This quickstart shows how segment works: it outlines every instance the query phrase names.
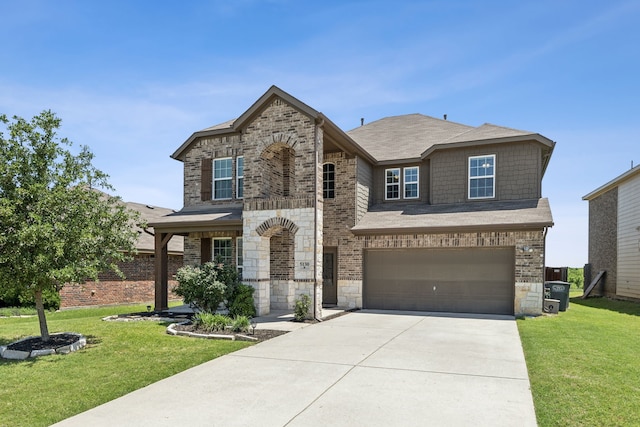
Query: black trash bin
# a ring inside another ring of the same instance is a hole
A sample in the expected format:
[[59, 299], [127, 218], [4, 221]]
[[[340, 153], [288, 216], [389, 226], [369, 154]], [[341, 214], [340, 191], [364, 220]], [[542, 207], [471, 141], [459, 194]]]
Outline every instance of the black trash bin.
[[571, 284], [567, 282], [557, 281], [550, 281], [544, 283], [545, 291], [545, 296], [552, 299], [556, 299], [560, 301], [559, 306], [559, 311], [566, 311], [569, 305], [569, 291]]

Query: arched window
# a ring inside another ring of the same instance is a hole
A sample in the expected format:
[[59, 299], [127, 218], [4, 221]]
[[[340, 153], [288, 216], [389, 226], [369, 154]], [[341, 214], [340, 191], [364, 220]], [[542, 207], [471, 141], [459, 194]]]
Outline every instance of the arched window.
[[323, 199], [333, 199], [335, 196], [335, 165], [332, 163], [324, 163], [323, 166]]

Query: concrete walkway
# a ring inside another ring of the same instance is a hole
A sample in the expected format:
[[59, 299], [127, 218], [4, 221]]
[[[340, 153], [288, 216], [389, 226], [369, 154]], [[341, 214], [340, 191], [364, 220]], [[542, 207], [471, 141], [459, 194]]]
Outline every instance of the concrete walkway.
[[525, 362], [515, 321], [509, 316], [451, 315], [428, 313], [365, 311], [346, 314], [322, 323], [314, 324], [200, 365], [59, 423], [58, 426], [182, 426], [475, 426], [537, 426]]

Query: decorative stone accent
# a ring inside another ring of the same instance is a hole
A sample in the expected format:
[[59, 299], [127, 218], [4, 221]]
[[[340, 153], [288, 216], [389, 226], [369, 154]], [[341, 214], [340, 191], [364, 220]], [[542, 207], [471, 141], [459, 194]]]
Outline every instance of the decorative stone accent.
[[[80, 334], [67, 332], [60, 334], [68, 335], [73, 335], [78, 337], [78, 340], [72, 344], [53, 349], [34, 350], [30, 352], [26, 351], [11, 350], [6, 346], [0, 346], [0, 357], [2, 358], [16, 360], [22, 360], [33, 357], [56, 354], [67, 354], [78, 350], [86, 345], [86, 338]], [[12, 344], [14, 344], [40, 337], [27, 337]], [[52, 336], [59, 335], [59, 334], [52, 334]]]

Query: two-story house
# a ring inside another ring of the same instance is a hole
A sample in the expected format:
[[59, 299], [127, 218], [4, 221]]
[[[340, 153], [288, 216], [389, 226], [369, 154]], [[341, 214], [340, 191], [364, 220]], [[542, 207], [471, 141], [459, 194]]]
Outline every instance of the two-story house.
[[417, 114], [385, 118], [345, 132], [328, 118], [274, 85], [238, 118], [194, 133], [171, 156], [184, 163], [184, 209], [153, 222], [156, 233], [156, 309], [167, 307], [166, 245], [174, 234], [184, 236], [184, 264], [199, 264], [219, 257], [238, 266], [244, 283], [254, 285], [257, 312], [264, 315], [272, 309], [291, 309], [300, 293], [313, 297], [313, 315], [320, 318], [323, 305], [356, 308], [511, 314], [539, 314], [542, 310], [546, 230], [554, 224], [548, 202], [541, 194], [541, 181], [556, 143], [538, 134], [486, 124], [478, 128]]

